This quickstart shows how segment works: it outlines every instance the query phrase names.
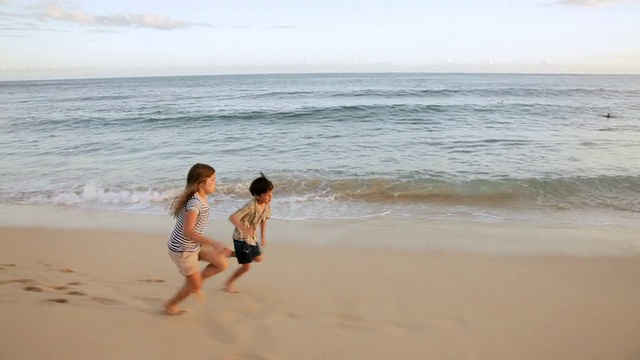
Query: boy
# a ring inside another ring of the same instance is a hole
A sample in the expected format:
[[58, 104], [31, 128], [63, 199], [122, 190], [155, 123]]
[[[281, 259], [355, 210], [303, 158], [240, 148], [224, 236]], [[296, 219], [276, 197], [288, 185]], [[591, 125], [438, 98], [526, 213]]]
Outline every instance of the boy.
[[257, 241], [257, 228], [260, 227], [261, 247], [266, 246], [265, 234], [267, 221], [271, 215], [271, 209], [270, 205], [273, 195], [273, 185], [261, 171], [261, 176], [253, 181], [250, 186], [249, 190], [254, 198], [230, 216], [229, 219], [235, 226], [233, 234], [233, 239], [236, 257], [240, 266], [227, 281], [225, 284], [225, 290], [230, 293], [236, 293], [235, 282], [244, 274], [251, 269], [251, 261], [260, 262], [265, 258]]

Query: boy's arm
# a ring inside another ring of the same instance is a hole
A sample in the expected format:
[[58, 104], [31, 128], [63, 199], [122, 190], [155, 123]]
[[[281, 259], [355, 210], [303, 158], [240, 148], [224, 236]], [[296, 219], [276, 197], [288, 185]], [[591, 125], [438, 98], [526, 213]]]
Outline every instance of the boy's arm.
[[244, 208], [239, 210], [234, 213], [229, 217], [229, 221], [241, 232], [247, 235], [252, 236], [253, 236], [253, 231], [252, 233], [251, 229], [247, 228], [241, 220], [243, 214], [245, 209]]
[[262, 246], [266, 246], [266, 225], [267, 219], [264, 220], [264, 221], [260, 223], [261, 237], [261, 242]]

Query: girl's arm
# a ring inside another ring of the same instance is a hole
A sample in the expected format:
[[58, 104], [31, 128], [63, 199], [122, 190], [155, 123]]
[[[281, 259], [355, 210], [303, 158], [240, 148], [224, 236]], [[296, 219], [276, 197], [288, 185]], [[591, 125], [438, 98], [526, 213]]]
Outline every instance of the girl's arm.
[[221, 250], [224, 248], [221, 244], [214, 240], [206, 237], [203, 235], [195, 232], [195, 226], [197, 219], [198, 211], [194, 210], [190, 210], [186, 212], [184, 219], [183, 234], [187, 239], [200, 243], [202, 245], [208, 245], [212, 246], [216, 249]]

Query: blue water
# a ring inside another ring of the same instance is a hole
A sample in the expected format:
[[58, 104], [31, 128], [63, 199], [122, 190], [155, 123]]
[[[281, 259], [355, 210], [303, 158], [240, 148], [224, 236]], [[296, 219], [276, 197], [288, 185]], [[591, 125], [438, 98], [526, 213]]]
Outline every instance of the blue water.
[[218, 190], [213, 197], [214, 216], [225, 217], [249, 197], [248, 184], [262, 171], [275, 182], [274, 217], [284, 219], [314, 219], [383, 216], [461, 217], [493, 221], [523, 220], [532, 221], [594, 221], [619, 218], [636, 219], [640, 211], [640, 76], [448, 74], [317, 74], [172, 77], [0, 82], [2, 109], [0, 116], [0, 205], [58, 206], [165, 215], [167, 204], [182, 187], [188, 168], [195, 162], [210, 163], [218, 172]]

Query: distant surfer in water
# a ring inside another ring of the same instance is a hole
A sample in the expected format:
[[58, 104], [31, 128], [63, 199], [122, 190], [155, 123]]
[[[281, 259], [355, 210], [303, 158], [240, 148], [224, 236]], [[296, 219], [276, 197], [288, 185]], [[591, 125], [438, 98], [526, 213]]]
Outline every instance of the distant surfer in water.
[[611, 114], [609, 113], [607, 113], [605, 117], [607, 118], [611, 118]]

